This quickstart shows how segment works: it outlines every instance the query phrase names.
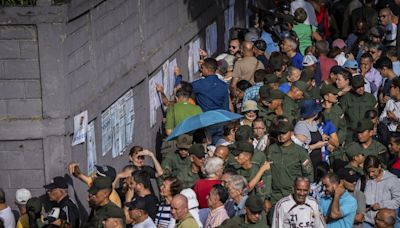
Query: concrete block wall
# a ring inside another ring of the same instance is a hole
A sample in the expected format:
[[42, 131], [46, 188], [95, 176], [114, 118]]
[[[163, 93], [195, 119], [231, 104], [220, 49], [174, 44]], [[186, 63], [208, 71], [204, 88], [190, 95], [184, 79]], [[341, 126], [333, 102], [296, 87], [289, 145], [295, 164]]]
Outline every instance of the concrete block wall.
[[[109, 164], [119, 170], [127, 164], [127, 154], [113, 159], [110, 151], [105, 157], [101, 156], [101, 113], [129, 89], [133, 88], [135, 112], [134, 140], [131, 146], [140, 145], [155, 151], [159, 142], [162, 114], [160, 109], [157, 114], [158, 124], [151, 129], [149, 122], [148, 81], [161, 67], [167, 59], [176, 58], [184, 74], [188, 76], [187, 61], [188, 43], [195, 37], [201, 37], [201, 46], [204, 47], [204, 28], [216, 19], [218, 24], [218, 37], [223, 37], [223, 11], [228, 5], [228, 0], [179, 0], [72, 0], [69, 4], [53, 6], [46, 0], [40, 0], [43, 4], [28, 8], [8, 8], [0, 17], [0, 187], [5, 188], [8, 194], [7, 198], [11, 201], [17, 188], [25, 187], [31, 189], [37, 195], [44, 192], [41, 186], [50, 181], [53, 176], [65, 174], [67, 164], [71, 161], [78, 161], [82, 170], [86, 172], [86, 144], [71, 146], [73, 131], [73, 116], [88, 109], [89, 121], [95, 121], [97, 157], [99, 164]], [[73, 186], [80, 197], [78, 200], [86, 207], [87, 187], [74, 179]], [[222, 51], [223, 42], [219, 42], [219, 51]], [[241, 19], [236, 17], [237, 25]]]

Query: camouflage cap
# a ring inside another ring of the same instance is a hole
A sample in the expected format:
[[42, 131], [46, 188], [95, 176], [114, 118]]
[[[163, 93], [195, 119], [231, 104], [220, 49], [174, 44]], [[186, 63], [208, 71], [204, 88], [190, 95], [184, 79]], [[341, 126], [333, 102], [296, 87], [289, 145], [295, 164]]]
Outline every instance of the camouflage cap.
[[260, 99], [264, 99], [268, 97], [269, 95], [269, 90], [270, 90], [269, 86], [265, 85], [263, 86], [261, 86], [259, 90], [259, 93]]
[[313, 79], [314, 78], [314, 74], [313, 71], [309, 70], [305, 69], [307, 70], [304, 70], [301, 72], [300, 81], [307, 82]]
[[188, 151], [190, 155], [194, 155], [198, 158], [204, 158], [205, 156], [206, 155], [204, 146], [201, 144], [193, 144], [189, 149]]
[[277, 131], [280, 133], [286, 133], [293, 130], [293, 125], [288, 121], [280, 121], [279, 124]]
[[231, 148], [231, 152], [234, 156], [238, 156], [240, 153], [244, 152], [248, 152], [252, 154], [254, 153], [254, 147], [251, 143], [245, 142], [236, 142]]
[[193, 142], [193, 138], [192, 136], [187, 134], [182, 134], [184, 135], [181, 135], [177, 138], [176, 143], [178, 149], [189, 149], [191, 146]]
[[362, 148], [360, 144], [356, 142], [355, 142], [348, 144], [345, 148], [345, 152], [347, 156], [349, 159], [350, 160], [354, 157], [358, 155], [363, 154], [362, 152]]
[[252, 127], [251, 127], [247, 125], [243, 125], [239, 127], [235, 133], [235, 139], [237, 142], [242, 141], [248, 142], [249, 139], [255, 137], [254, 134]]
[[353, 89], [356, 89], [360, 87], [364, 86], [365, 82], [366, 83], [363, 77], [364, 76], [358, 75], [354, 76], [351, 79], [351, 85]]
[[357, 123], [357, 132], [360, 133], [365, 131], [366, 130], [373, 130], [374, 126], [374, 125], [370, 119], [367, 119], [365, 118], [361, 120]]
[[320, 95], [323, 96], [329, 93], [331, 93], [335, 95], [337, 95], [340, 91], [339, 89], [334, 86], [330, 84], [326, 84], [324, 82], [320, 90]]
[[125, 215], [123, 209], [116, 206], [111, 206], [109, 207], [105, 207], [104, 214], [102, 215], [106, 218], [118, 218], [125, 219]]
[[267, 102], [270, 102], [276, 99], [283, 99], [285, 95], [284, 93], [279, 90], [273, 90], [271, 91], [270, 91], [269, 95], [266, 99]]
[[308, 84], [303, 81], [297, 81], [295, 82], [291, 85], [297, 88], [303, 92], [304, 93], [304, 97], [306, 98], [309, 97], [307, 89], [308, 86], [306, 85]]
[[245, 203], [246, 208], [247, 208], [253, 213], [261, 213], [264, 208], [263, 207], [263, 200], [257, 196], [256, 195], [252, 195], [248, 197]]

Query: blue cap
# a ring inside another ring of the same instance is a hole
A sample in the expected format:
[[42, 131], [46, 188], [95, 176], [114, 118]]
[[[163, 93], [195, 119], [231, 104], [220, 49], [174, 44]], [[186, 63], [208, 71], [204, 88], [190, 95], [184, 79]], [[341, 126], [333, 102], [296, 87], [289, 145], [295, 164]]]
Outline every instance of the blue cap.
[[358, 64], [356, 60], [346, 60], [346, 61], [343, 66], [344, 68], [357, 69], [358, 69]]

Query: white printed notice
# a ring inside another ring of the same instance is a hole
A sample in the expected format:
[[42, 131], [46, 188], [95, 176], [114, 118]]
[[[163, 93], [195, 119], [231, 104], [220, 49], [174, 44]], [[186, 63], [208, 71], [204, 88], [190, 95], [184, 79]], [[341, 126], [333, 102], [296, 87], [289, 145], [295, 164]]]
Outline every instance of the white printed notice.
[[135, 117], [134, 108], [133, 91], [134, 90], [130, 89], [121, 97], [116, 101], [106, 110], [102, 114], [102, 155], [105, 156], [109, 150], [112, 150], [112, 157], [114, 158], [118, 156], [123, 154], [129, 144], [133, 143], [134, 131], [134, 123]]
[[157, 110], [161, 105], [161, 102], [160, 97], [157, 91], [156, 90], [156, 84], [164, 85], [163, 84], [163, 73], [164, 72], [160, 71], [158, 73], [149, 80], [149, 96], [150, 120], [150, 127], [152, 127], [156, 124]]
[[88, 121], [88, 113], [89, 112], [85, 111], [79, 114], [74, 117], [74, 134], [72, 144], [72, 146], [74, 146], [85, 142], [87, 129]]
[[95, 131], [95, 127], [94, 122], [96, 121], [93, 121], [88, 124], [87, 135], [87, 145], [86, 143], [87, 149], [87, 175], [89, 176], [96, 170], [95, 166], [97, 163], [96, 148]]
[[177, 67], [177, 61], [178, 60], [174, 59], [173, 60], [169, 62], [168, 70], [169, 86], [169, 90], [165, 90], [165, 91], [169, 100], [170, 99], [172, 98], [173, 91], [175, 84], [175, 67]]

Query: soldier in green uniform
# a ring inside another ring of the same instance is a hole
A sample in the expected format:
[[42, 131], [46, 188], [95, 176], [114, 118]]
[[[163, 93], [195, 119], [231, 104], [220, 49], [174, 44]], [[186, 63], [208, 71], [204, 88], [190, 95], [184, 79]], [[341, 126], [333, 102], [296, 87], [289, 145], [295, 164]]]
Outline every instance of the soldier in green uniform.
[[307, 91], [311, 98], [316, 99], [321, 99], [320, 92], [320, 88], [317, 86], [316, 85], [314, 78], [314, 72], [309, 69], [304, 69], [301, 74], [300, 81], [302, 81], [306, 83], [307, 85]]
[[276, 130], [279, 132], [277, 144], [273, 144], [269, 147], [267, 160], [272, 162], [271, 166], [272, 180], [272, 185], [271, 202], [274, 204], [283, 197], [289, 195], [292, 191], [293, 183], [296, 177], [301, 176], [308, 177], [311, 181], [313, 178], [313, 167], [307, 151], [303, 148], [293, 142], [291, 138], [293, 133], [292, 131], [293, 125], [288, 120], [284, 119], [279, 121], [279, 128]]
[[363, 77], [361, 75], [357, 75], [351, 79], [352, 91], [342, 96], [340, 100], [340, 104], [345, 114], [346, 121], [348, 126], [348, 130], [346, 139], [349, 141], [353, 141], [354, 134], [357, 132], [357, 124], [360, 120], [364, 118], [366, 111], [376, 109], [377, 105], [377, 102], [375, 98], [372, 94], [365, 92], [364, 87], [365, 82]]
[[234, 228], [238, 227], [245, 228], [264, 228], [269, 227], [266, 223], [265, 214], [263, 210], [263, 200], [260, 198], [256, 196], [249, 196], [245, 203], [245, 214], [237, 216], [235, 216], [230, 219], [226, 220], [221, 224], [220, 228]]
[[205, 149], [203, 145], [201, 144], [193, 144], [188, 150], [191, 163], [192, 164], [188, 167], [183, 168], [178, 170], [178, 173], [176, 177], [180, 180], [183, 186], [183, 188], [192, 188], [196, 182], [199, 178], [204, 178], [202, 172], [201, 173], [201, 168], [204, 162], [205, 154]]
[[362, 120], [358, 122], [357, 129], [358, 142], [356, 143], [359, 143], [361, 147], [361, 151], [365, 156], [372, 155], [378, 156], [381, 159], [382, 163], [386, 165], [388, 161], [389, 155], [386, 147], [382, 144], [376, 140], [373, 139], [374, 131], [374, 125], [370, 119], [362, 119]]
[[175, 177], [177, 176], [179, 172], [183, 172], [189, 170], [191, 163], [188, 150], [191, 147], [193, 140], [192, 136], [185, 134], [180, 136], [179, 136], [176, 141], [177, 148], [178, 148], [175, 152], [167, 154], [165, 158], [162, 162], [161, 165], [163, 169], [163, 177], [158, 180], [162, 181], [166, 177], [174, 176]]
[[365, 174], [364, 173], [363, 170], [363, 166], [362, 168], [365, 158], [365, 156], [362, 151], [363, 150], [360, 144], [356, 142], [353, 142], [351, 143], [345, 147], [346, 155], [348, 156], [349, 162], [345, 167], [345, 168], [349, 168], [361, 175]]
[[87, 224], [84, 225], [84, 227], [102, 228], [103, 226], [102, 222], [106, 219], [118, 215], [124, 219], [125, 219], [123, 210], [109, 200], [110, 195], [112, 190], [112, 180], [108, 177], [98, 177], [93, 181], [93, 185], [88, 189], [89, 195], [89, 206], [92, 208]]
[[285, 96], [285, 94], [279, 90], [272, 90], [274, 91], [270, 91], [268, 97], [264, 100], [267, 102], [267, 106], [270, 111], [266, 116], [265, 115], [264, 121], [269, 129], [270, 125], [271, 127], [271, 121], [277, 117], [278, 116], [282, 116], [283, 114], [283, 109], [282, 105], [283, 99]]
[[307, 85], [305, 82], [301, 81], [297, 81], [292, 84], [292, 85], [289, 91], [285, 97], [284, 97], [282, 105], [283, 109], [283, 115], [288, 118], [291, 123], [293, 124], [298, 121], [299, 117], [299, 107], [298, 102], [302, 100], [305, 97], [309, 97], [307, 91]]
[[262, 118], [264, 121], [267, 127], [268, 127], [268, 124], [267, 117], [271, 112], [272, 111], [268, 109], [268, 102], [265, 100], [268, 98], [270, 89], [267, 85], [263, 85], [265, 86], [261, 86], [259, 92], [259, 99], [257, 105], [258, 109], [259, 109], [258, 113], [258, 117]]
[[[253, 138], [255, 138], [255, 136], [253, 130], [250, 126], [244, 125], [239, 127], [235, 133], [235, 141], [238, 142], [246, 142], [252, 144], [253, 144]], [[266, 161], [266, 157], [263, 151], [260, 151], [255, 149], [251, 160], [252, 163], [257, 165], [260, 166]], [[233, 167], [238, 168], [240, 167], [236, 162], [233, 154], [231, 152], [228, 157], [228, 164]], [[231, 148], [234, 149], [236, 145], [232, 145]]]
[[347, 128], [343, 110], [338, 103], [338, 93], [341, 91], [332, 85], [324, 83], [321, 88], [320, 93], [323, 100], [322, 106], [323, 108], [322, 115], [325, 120], [330, 120], [334, 126], [335, 126], [339, 141], [339, 144], [343, 144], [346, 138]]
[[[237, 142], [234, 149], [233, 148], [232, 153], [238, 166], [237, 173], [242, 176], [246, 179], [248, 183], [255, 177], [261, 166], [252, 162], [252, 157], [254, 153], [254, 149], [253, 145], [247, 142]], [[264, 200], [268, 200], [270, 196], [271, 192], [271, 176], [269, 170], [262, 175], [262, 176], [253, 189], [249, 194], [255, 194], [260, 197]]]

